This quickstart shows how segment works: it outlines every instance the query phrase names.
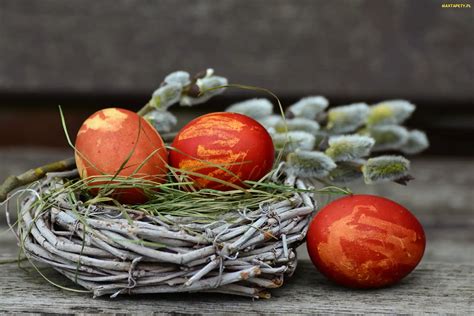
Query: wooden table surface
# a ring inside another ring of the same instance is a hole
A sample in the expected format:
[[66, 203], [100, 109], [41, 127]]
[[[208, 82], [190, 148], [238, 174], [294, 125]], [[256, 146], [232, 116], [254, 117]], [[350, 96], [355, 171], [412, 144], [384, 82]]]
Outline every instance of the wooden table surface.
[[[406, 313], [452, 313], [465, 315], [474, 314], [474, 166], [472, 158], [424, 158], [414, 160], [412, 164], [413, 173], [416, 178], [407, 188], [392, 183], [371, 187], [356, 185], [351, 188], [357, 193], [365, 192], [383, 195], [407, 206], [420, 220], [425, 228], [427, 236], [427, 249], [424, 257], [417, 269], [400, 283], [389, 288], [374, 290], [351, 290], [334, 285], [319, 274], [309, 261], [304, 246], [299, 251], [299, 265], [295, 275], [280, 288], [272, 291], [272, 298], [267, 301], [213, 294], [147, 295], [130, 297], [124, 296], [114, 299], [104, 298], [92, 299], [89, 294], [67, 292], [51, 285], [40, 276], [28, 262], [22, 262], [20, 269], [16, 263], [0, 264], [0, 313], [20, 312], [25, 313], [39, 312], [44, 313], [125, 313], [148, 314], [152, 313], [203, 314], [303, 314], [326, 313], [376, 313], [383, 314]], [[70, 152], [37, 148], [0, 148], [0, 179], [36, 165], [68, 156]], [[13, 235], [0, 225], [0, 260], [15, 257], [18, 251]], [[51, 280], [63, 285], [72, 285], [51, 268], [42, 267], [41, 271]], [[1, 224], [5, 224], [5, 219], [0, 217]]]

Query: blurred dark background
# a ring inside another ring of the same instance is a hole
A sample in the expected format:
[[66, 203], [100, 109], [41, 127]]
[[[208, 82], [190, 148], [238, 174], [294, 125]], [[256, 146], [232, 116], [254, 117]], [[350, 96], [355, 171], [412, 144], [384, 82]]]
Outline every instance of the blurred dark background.
[[[59, 0], [2, 0], [0, 4], [0, 148], [14, 145], [68, 147], [59, 119], [58, 104], [63, 107], [71, 135], [75, 134], [82, 121], [94, 111], [104, 107], [115, 106], [137, 110], [148, 101], [151, 93], [168, 73], [175, 70], [186, 70], [192, 73], [211, 67], [232, 82], [268, 88], [277, 94], [286, 106], [306, 95], [325, 95], [333, 105], [363, 101], [371, 103], [385, 99], [405, 98], [419, 106], [408, 125], [427, 130], [432, 146], [424, 155], [447, 155], [474, 156], [474, 95], [473, 84], [474, 62], [474, 14], [472, 9], [444, 9], [438, 0], [414, 1], [392, 0], [380, 1], [358, 0], [325, 1], [257, 0], [250, 1], [228, 0], [174, 1], [104, 0], [63, 1]], [[233, 102], [259, 95], [252, 92], [230, 89], [223, 95], [217, 97], [207, 104], [186, 109], [179, 108], [182, 125], [190, 117], [206, 112], [222, 109]]]

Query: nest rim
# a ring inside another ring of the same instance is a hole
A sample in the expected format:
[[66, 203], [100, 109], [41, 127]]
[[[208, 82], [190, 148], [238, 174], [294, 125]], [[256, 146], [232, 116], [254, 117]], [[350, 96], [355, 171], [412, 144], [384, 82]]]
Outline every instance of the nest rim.
[[[249, 212], [235, 211], [233, 215], [239, 215], [238, 223], [230, 224], [221, 218], [209, 224], [197, 224], [183, 217], [172, 226], [153, 216], [131, 212], [132, 220], [118, 217], [119, 213], [100, 205], [84, 206], [81, 202], [70, 205], [58, 196], [55, 204], [49, 206], [46, 211], [34, 206], [35, 202], [48, 187], [61, 185], [63, 180], [71, 176], [71, 170], [49, 176], [38, 182], [27, 192], [20, 205], [17, 235], [19, 243], [27, 258], [48, 265], [78, 285], [93, 293], [94, 297], [108, 295], [115, 297], [120, 294], [195, 292], [214, 292], [258, 298], [270, 298], [269, 289], [283, 286], [284, 278], [293, 274], [297, 264], [296, 247], [304, 242], [310, 220], [316, 211], [317, 204], [313, 194], [307, 191], [315, 185], [310, 179], [299, 179], [291, 175], [285, 175], [284, 183], [298, 189], [290, 199], [263, 205]], [[87, 218], [87, 226], [73, 212], [96, 212], [93, 217]], [[164, 248], [157, 247], [155, 243], [163, 244]]]

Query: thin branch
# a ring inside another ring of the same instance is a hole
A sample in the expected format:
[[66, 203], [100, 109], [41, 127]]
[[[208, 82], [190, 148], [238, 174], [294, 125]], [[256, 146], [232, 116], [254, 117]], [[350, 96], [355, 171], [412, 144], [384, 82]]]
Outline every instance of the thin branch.
[[18, 176], [12, 175], [6, 178], [6, 179], [0, 187], [0, 202], [5, 201], [9, 193], [15, 189], [41, 179], [49, 172], [56, 172], [69, 170], [75, 168], [75, 162], [74, 157], [50, 163], [43, 166], [31, 169]]

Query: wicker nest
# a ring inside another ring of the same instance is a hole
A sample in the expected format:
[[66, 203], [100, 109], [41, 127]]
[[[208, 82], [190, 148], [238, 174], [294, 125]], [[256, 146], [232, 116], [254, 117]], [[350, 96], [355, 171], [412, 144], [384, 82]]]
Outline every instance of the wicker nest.
[[[314, 197], [310, 192], [296, 193], [289, 199], [268, 201], [253, 209], [242, 209], [228, 212], [210, 224], [196, 224], [192, 218], [167, 216], [163, 217], [148, 216], [135, 210], [127, 210], [127, 218], [123, 216], [123, 209], [105, 204], [85, 206], [81, 201], [71, 204], [66, 197], [60, 195], [46, 208], [35, 203], [40, 197], [49, 190], [63, 186], [64, 179], [75, 175], [75, 171], [51, 174], [28, 190], [21, 202], [21, 219], [18, 226], [18, 238], [27, 257], [49, 265], [75, 283], [91, 291], [95, 296], [110, 295], [114, 297], [121, 294], [193, 292], [215, 292], [259, 298], [270, 298], [268, 289], [281, 287], [285, 276], [292, 276], [297, 264], [296, 248], [304, 241], [310, 219], [316, 208]], [[283, 175], [285, 183], [301, 189], [311, 187], [311, 181]]]

